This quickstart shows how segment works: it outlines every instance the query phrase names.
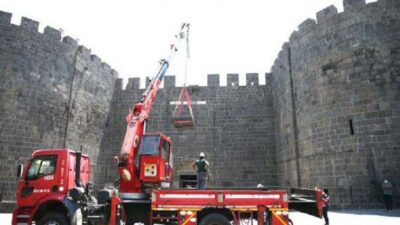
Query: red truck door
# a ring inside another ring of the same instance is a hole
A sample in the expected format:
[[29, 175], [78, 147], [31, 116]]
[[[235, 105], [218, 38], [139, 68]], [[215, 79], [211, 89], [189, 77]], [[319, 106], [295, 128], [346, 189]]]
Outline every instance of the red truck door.
[[59, 173], [56, 171], [60, 169], [59, 156], [54, 154], [55, 155], [39, 155], [31, 159], [26, 172], [19, 182], [19, 189], [17, 192], [17, 198], [19, 201], [19, 206], [32, 206], [39, 200], [51, 192], [57, 192], [59, 187], [58, 188], [59, 180]]

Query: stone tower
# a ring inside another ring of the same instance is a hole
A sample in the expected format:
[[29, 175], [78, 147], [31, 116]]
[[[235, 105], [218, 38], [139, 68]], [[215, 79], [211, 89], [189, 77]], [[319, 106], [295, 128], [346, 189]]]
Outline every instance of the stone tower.
[[400, 77], [400, 1], [386, 0], [365, 4], [365, 0], [344, 0], [344, 12], [338, 13], [334, 6], [330, 6], [317, 13], [317, 21], [309, 19], [300, 24], [297, 31], [293, 32], [288, 43], [284, 44], [272, 68], [272, 78], [276, 118], [277, 149], [279, 184], [290, 183], [294, 185], [309, 187], [316, 185], [327, 186], [331, 191], [333, 203], [345, 207], [377, 207], [381, 199], [380, 184], [385, 177], [396, 183], [400, 178], [400, 156], [399, 152], [400, 142], [400, 95], [399, 91]]

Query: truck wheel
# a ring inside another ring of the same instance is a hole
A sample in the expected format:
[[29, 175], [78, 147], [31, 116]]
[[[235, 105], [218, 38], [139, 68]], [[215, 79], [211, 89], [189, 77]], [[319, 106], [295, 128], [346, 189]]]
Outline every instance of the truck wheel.
[[68, 225], [68, 224], [64, 215], [59, 213], [51, 213], [46, 215], [39, 221], [38, 225]]
[[204, 217], [201, 221], [199, 225], [230, 225], [230, 222], [224, 215], [216, 213], [212, 213]]
[[291, 219], [289, 219], [289, 224], [288, 222], [289, 225], [293, 225], [293, 223]]

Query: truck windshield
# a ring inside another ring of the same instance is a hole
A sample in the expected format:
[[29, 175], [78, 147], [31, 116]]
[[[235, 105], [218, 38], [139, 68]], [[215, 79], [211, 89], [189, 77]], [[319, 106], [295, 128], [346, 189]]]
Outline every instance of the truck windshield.
[[158, 154], [158, 150], [160, 143], [160, 136], [157, 136], [153, 135], [151, 136], [143, 136], [143, 137], [139, 152], [140, 155], [156, 155]]
[[33, 159], [25, 179], [28, 180], [34, 180], [39, 178], [40, 177], [54, 174], [56, 166], [57, 156], [55, 155], [49, 155], [47, 156], [40, 156], [36, 157]]

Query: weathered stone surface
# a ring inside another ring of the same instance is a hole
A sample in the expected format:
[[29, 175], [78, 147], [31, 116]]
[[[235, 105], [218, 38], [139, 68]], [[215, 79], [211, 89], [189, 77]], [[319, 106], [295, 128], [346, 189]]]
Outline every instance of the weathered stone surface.
[[[345, 0], [345, 12], [338, 13], [336, 7], [331, 6], [317, 13], [317, 22], [309, 19], [299, 25], [299, 31], [293, 32], [288, 42], [284, 43], [270, 73], [265, 74], [266, 85], [259, 85], [257, 74], [250, 73], [246, 75], [246, 86], [239, 86], [239, 74], [227, 74], [227, 86], [220, 86], [219, 74], [208, 75], [207, 87], [188, 86], [192, 101], [206, 101], [206, 105], [193, 105], [195, 128], [185, 130], [177, 129], [170, 123], [175, 106], [169, 103], [177, 100], [181, 87], [175, 87], [175, 76], [166, 76], [164, 87], [159, 92], [147, 127], [147, 131], [160, 131], [170, 136], [174, 143], [174, 167], [175, 175], [192, 172], [189, 164], [203, 151], [211, 163], [212, 175], [209, 187], [254, 187], [259, 183], [269, 186], [299, 186], [312, 188], [316, 185], [326, 186], [330, 189], [333, 207], [378, 207], [381, 203], [380, 182], [385, 178], [390, 179], [395, 187], [394, 201], [399, 202], [400, 158], [400, 38], [400, 1], [386, 0], [365, 4], [365, 0]], [[134, 102], [139, 100], [143, 91], [138, 78], [131, 78], [123, 89], [122, 79], [117, 79], [118, 73], [88, 49], [78, 45], [76, 40], [65, 36], [60, 43], [59, 31], [48, 27], [44, 34], [37, 33], [38, 22], [23, 18], [20, 26], [10, 24], [11, 14], [0, 11], [0, 159], [1, 179], [7, 182], [7, 190], [12, 190], [16, 186], [15, 165], [26, 161], [34, 149], [66, 147], [76, 149], [81, 145], [92, 158], [92, 172], [94, 180], [98, 185], [113, 182], [116, 178], [116, 167], [111, 157], [119, 153], [126, 127], [125, 116]], [[8, 191], [5, 199], [14, 199], [14, 192]]]
[[[0, 183], [5, 183], [5, 194], [3, 200], [14, 199], [16, 182], [15, 172], [17, 163], [25, 163], [34, 149], [61, 148], [79, 149], [82, 145], [85, 152], [90, 155], [92, 164], [96, 165], [115, 85], [115, 77], [100, 65], [86, 57], [78, 49], [74, 41], [69, 38], [64, 38], [64, 43], [60, 42], [61, 36], [60, 31], [46, 26], [43, 34], [37, 32], [38, 22], [23, 17], [20, 26], [4, 23], [0, 25], [0, 171]], [[9, 14], [1, 12], [1, 17], [5, 18]]]
[[[212, 75], [208, 76], [213, 86], [207, 87], [191, 86], [187, 87], [192, 102], [201, 101], [206, 101], [206, 105], [192, 105], [196, 126], [192, 129], [176, 129], [171, 121], [175, 106], [170, 104], [171, 101], [177, 101], [181, 88], [170, 85], [166, 88], [160, 90], [151, 113], [147, 128], [147, 132], [160, 131], [170, 136], [174, 143], [174, 169], [176, 177], [183, 173], [192, 173], [191, 162], [197, 158], [200, 152], [204, 152], [211, 163], [213, 177], [209, 183], [209, 187], [255, 187], [259, 182], [272, 186], [276, 186], [277, 174], [275, 153], [274, 119], [271, 82], [266, 85], [258, 85], [258, 74], [248, 74], [249, 86], [234, 86], [236, 88], [216, 86], [217, 78]], [[110, 115], [112, 115], [106, 135], [107, 139], [102, 148], [104, 150], [98, 159], [103, 162], [102, 173], [108, 176], [98, 176], [98, 184], [116, 180], [115, 165], [112, 161], [112, 156], [116, 155], [120, 150], [126, 128], [125, 117], [132, 103], [140, 100], [143, 89], [126, 88], [125, 90], [116, 90]]]
[[[364, 0], [344, 0], [345, 12], [337, 14], [335, 8], [328, 8], [318, 13], [318, 23], [310, 29], [305, 33], [297, 33], [278, 57], [272, 69], [272, 77], [277, 131], [276, 138], [279, 178], [279, 184], [289, 183], [306, 187], [312, 187], [319, 184], [327, 186], [333, 196], [332, 204], [342, 207], [379, 207], [382, 201], [380, 184], [385, 177], [389, 179], [398, 187], [400, 178], [400, 154], [398, 154], [400, 136], [399, 83], [400, 21], [400, 1], [380, 1], [366, 5]], [[400, 199], [397, 191], [394, 199]]]

